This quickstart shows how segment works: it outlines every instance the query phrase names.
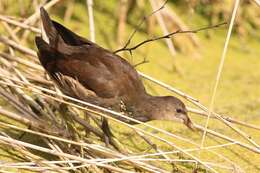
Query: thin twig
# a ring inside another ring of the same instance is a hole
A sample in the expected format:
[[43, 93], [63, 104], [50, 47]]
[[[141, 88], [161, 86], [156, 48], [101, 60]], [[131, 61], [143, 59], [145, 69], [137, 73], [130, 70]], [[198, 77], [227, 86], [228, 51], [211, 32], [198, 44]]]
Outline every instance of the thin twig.
[[134, 68], [135, 66], [135, 68], [140, 65], [147, 63], [149, 63], [149, 62], [145, 56], [145, 59], [144, 57], [142, 61], [138, 63], [133, 65]]
[[[228, 116], [219, 115], [221, 116], [221, 117], [227, 121], [228, 121], [232, 123], [240, 125], [246, 127], [257, 130], [260, 130], [260, 127], [256, 125], [247, 123], [240, 120], [235, 119]], [[202, 110], [195, 109], [190, 107], [187, 107], [187, 109], [188, 111], [197, 115], [200, 115], [206, 117], [208, 116], [207, 112], [206, 112]], [[216, 119], [218, 118], [216, 116], [212, 116], [209, 118]]]
[[221, 23], [214, 25], [201, 28], [192, 30], [184, 30], [186, 31], [179, 30], [175, 31], [163, 36], [152, 38], [145, 40], [139, 43], [134, 46], [129, 48], [125, 47], [122, 48], [115, 51], [113, 52], [116, 53], [123, 51], [128, 51], [130, 52], [134, 50], [147, 43], [163, 39], [167, 39], [172, 37], [172, 36], [177, 34], [192, 33], [197, 33], [204, 30], [212, 29], [217, 28], [223, 25], [225, 25], [228, 23], [224, 22], [222, 23]]
[[[169, 32], [166, 25], [162, 15], [161, 13], [159, 13], [155, 14], [156, 17], [160, 26], [161, 26], [164, 36], [165, 35], [169, 34]], [[172, 56], [175, 56], [176, 55], [176, 51], [174, 46], [172, 40], [168, 39], [165, 39], [167, 45]], [[157, 0], [150, 0], [150, 3], [153, 9], [155, 9], [157, 5]]]
[[169, 0], [165, 0], [165, 1], [160, 8], [156, 9], [158, 10], [153, 11], [148, 15], [143, 17], [143, 18], [139, 23], [132, 33], [131, 34], [126, 43], [127, 44], [123, 45], [125, 46], [115, 51], [114, 52], [114, 53], [118, 53], [118, 52], [122, 51], [127, 48], [127, 47], [131, 42], [132, 39], [136, 33], [140, 28], [141, 26], [147, 19], [148, 18], [150, 17], [164, 8], [168, 1]]

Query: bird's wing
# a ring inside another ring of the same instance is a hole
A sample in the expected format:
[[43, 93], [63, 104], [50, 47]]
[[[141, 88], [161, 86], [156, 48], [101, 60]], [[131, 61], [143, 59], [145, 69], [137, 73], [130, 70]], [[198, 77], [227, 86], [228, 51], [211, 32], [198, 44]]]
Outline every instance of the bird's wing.
[[105, 49], [104, 49], [93, 43], [75, 34], [71, 31], [56, 22], [51, 21], [46, 11], [41, 7], [41, 16], [44, 28], [51, 43], [47, 44], [41, 37], [36, 37], [36, 44], [39, 50], [38, 55], [42, 64], [49, 74], [54, 76], [57, 73], [69, 76], [78, 80], [86, 88], [95, 92], [98, 96], [106, 98], [120, 97], [129, 99], [145, 92], [143, 85], [136, 71], [127, 61]]
[[54, 70], [55, 68], [54, 74], [56, 71], [66, 75], [67, 75], [77, 79], [83, 86], [95, 92], [98, 96], [106, 98], [119, 97], [132, 97], [137, 96], [137, 93], [144, 93], [144, 88], [142, 82], [141, 82], [137, 73], [133, 67], [127, 62], [121, 58], [103, 49], [92, 47], [83, 54], [76, 54], [68, 56], [60, 55], [65, 57], [61, 58], [56, 58], [55, 65]]
[[72, 77], [78, 80], [85, 87], [90, 90], [94, 91], [98, 96], [106, 98], [119, 97], [132, 97], [137, 96], [137, 93], [144, 93], [144, 88], [135, 69], [126, 61], [118, 56], [107, 51], [96, 47], [85, 48], [85, 52], [75, 53], [67, 55], [57, 51], [53, 49], [45, 42], [39, 37], [36, 37], [36, 42], [38, 49], [38, 56], [41, 63], [48, 73], [53, 77], [58, 73]]

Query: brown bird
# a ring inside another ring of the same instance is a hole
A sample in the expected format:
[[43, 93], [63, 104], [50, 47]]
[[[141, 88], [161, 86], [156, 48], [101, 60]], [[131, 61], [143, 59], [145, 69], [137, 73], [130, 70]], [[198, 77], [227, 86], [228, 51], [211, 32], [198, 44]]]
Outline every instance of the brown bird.
[[[40, 37], [36, 37], [35, 39], [38, 50], [38, 56], [41, 63], [45, 69], [52, 78], [60, 87], [63, 92], [70, 95], [98, 105], [118, 111], [123, 111], [133, 118], [143, 122], [154, 120], [176, 120], [181, 122], [191, 129], [195, 129], [190, 119], [187, 115], [187, 110], [183, 102], [177, 98], [172, 96], [153, 96], [147, 93], [141, 80], [136, 70], [124, 59], [108, 50], [103, 48], [92, 42], [84, 38], [79, 36], [60, 24], [51, 20], [45, 10], [41, 7], [41, 17], [44, 29], [49, 40], [49, 44]], [[129, 123], [134, 123], [134, 122], [123, 120]]]

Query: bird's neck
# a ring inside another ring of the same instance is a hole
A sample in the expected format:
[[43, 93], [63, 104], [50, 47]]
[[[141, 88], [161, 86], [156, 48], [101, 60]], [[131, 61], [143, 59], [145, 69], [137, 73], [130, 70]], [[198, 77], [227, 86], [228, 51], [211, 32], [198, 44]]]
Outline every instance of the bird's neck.
[[137, 119], [143, 119], [143, 121], [149, 121], [153, 118], [151, 118], [152, 112], [156, 106], [157, 98], [156, 96], [152, 96], [149, 94], [145, 94], [138, 99], [133, 106], [132, 113], [133, 111], [133, 116]]

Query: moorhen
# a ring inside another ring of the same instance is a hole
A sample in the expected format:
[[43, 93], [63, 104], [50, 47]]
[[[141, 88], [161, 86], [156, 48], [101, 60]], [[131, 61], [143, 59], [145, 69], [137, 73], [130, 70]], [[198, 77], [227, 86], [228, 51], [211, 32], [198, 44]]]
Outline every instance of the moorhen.
[[[82, 99], [91, 103], [118, 111], [123, 111], [133, 118], [143, 122], [154, 120], [176, 120], [182, 122], [191, 129], [194, 129], [193, 124], [187, 114], [187, 110], [183, 102], [177, 98], [172, 96], [153, 96], [147, 93], [141, 80], [135, 68], [124, 59], [108, 50], [103, 48], [92, 42], [76, 34], [57, 22], [51, 20], [44, 8], [40, 9], [43, 26], [50, 43], [45, 42], [41, 37], [36, 37], [35, 40], [38, 50], [38, 56], [41, 63], [50, 76], [61, 89], [64, 93], [77, 98]], [[130, 121], [124, 120], [125, 122], [134, 123]]]

